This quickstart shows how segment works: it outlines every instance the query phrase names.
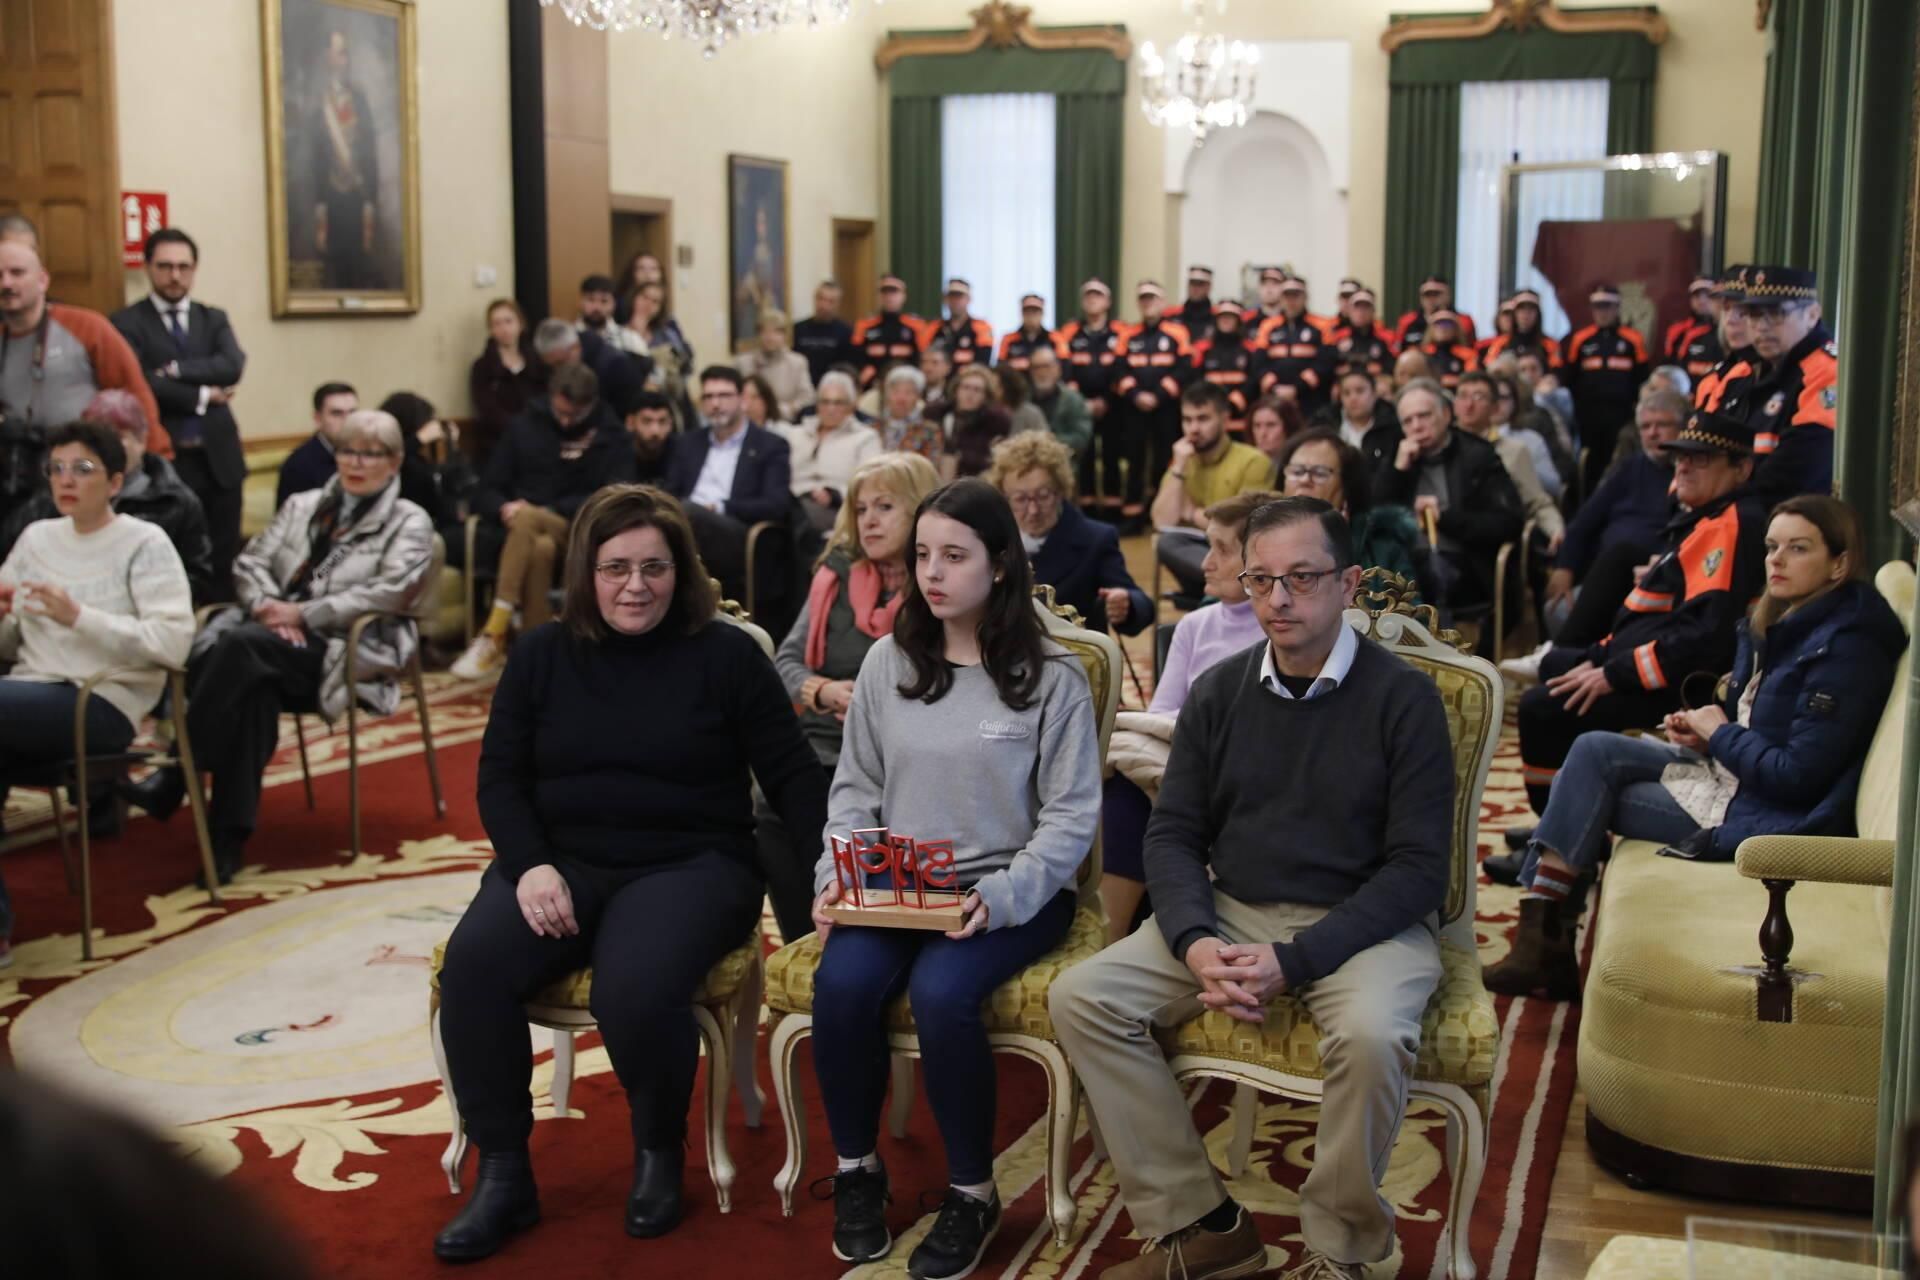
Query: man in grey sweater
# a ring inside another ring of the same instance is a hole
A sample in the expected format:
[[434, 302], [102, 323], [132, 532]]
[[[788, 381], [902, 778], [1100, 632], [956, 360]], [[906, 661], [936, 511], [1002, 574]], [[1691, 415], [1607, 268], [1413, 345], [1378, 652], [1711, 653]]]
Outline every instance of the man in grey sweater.
[[1256, 509], [1245, 531], [1245, 584], [1266, 639], [1201, 675], [1183, 709], [1143, 854], [1156, 918], [1140, 930], [1054, 981], [1051, 1014], [1096, 1113], [1136, 1230], [1151, 1242], [1140, 1258], [1105, 1272], [1105, 1280], [1239, 1277], [1267, 1269], [1264, 1247], [1250, 1217], [1225, 1194], [1152, 1033], [1211, 1009], [1254, 1024], [1283, 993], [1298, 997], [1318, 1030], [1325, 1082], [1314, 1167], [1302, 1189], [1300, 1217], [1308, 1250], [1289, 1277], [1346, 1280], [1393, 1251], [1394, 1210], [1377, 1192], [1394, 1144], [1419, 1043], [1421, 1015], [1441, 973], [1436, 918], [1447, 888], [1453, 790], [1452, 753], [1442, 700], [1430, 679], [1345, 625], [1341, 614], [1359, 579], [1346, 520], [1319, 500], [1287, 497]]

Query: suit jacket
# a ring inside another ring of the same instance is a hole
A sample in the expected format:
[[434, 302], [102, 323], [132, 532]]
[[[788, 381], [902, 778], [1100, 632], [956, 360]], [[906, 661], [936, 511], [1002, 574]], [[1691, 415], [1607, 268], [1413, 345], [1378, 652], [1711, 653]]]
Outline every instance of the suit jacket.
[[[748, 525], [766, 521], [785, 521], [790, 501], [791, 451], [787, 441], [770, 431], [748, 423], [725, 514]], [[688, 500], [698, 480], [712, 444], [711, 429], [704, 427], [681, 435], [675, 445], [666, 480], [666, 489], [682, 501]]]
[[1120, 547], [1116, 528], [1090, 520], [1069, 502], [1062, 504], [1060, 519], [1031, 560], [1035, 582], [1053, 587], [1057, 602], [1078, 609], [1086, 626], [1096, 630], [1110, 630], [1105, 606], [1098, 594], [1101, 588], [1119, 587], [1128, 591], [1129, 611], [1116, 630], [1125, 635], [1138, 634], [1153, 618], [1153, 604], [1130, 577]]
[[[162, 422], [179, 451], [179, 439], [196, 418], [201, 386], [230, 387], [241, 380], [246, 360], [224, 310], [189, 301], [185, 350], [176, 342], [150, 297], [114, 312], [110, 320], [136, 354], [159, 408]], [[237, 424], [228, 406], [210, 403], [205, 414], [198, 416], [198, 428], [210, 472], [222, 488], [238, 488], [245, 480], [246, 468]], [[177, 360], [177, 376], [163, 376], [155, 371]]]
[[333, 452], [316, 432], [287, 456], [279, 472], [276, 493], [276, 510], [295, 494], [323, 487], [338, 471]]

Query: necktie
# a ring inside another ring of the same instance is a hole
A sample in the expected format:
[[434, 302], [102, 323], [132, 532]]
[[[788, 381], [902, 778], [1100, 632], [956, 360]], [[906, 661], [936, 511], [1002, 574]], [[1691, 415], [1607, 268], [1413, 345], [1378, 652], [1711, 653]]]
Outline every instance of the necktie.
[[184, 306], [167, 309], [167, 326], [177, 346], [184, 352], [187, 345], [187, 335], [184, 323]]

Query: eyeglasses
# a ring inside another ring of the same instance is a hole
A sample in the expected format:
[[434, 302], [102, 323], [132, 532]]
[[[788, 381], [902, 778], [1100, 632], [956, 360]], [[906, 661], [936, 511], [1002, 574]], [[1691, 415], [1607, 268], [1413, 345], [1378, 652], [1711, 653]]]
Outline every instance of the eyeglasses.
[[1325, 483], [1334, 477], [1336, 473], [1335, 468], [1323, 465], [1294, 464], [1289, 465], [1285, 470], [1285, 478], [1296, 481], [1312, 481], [1316, 483]]
[[1337, 568], [1319, 571], [1294, 571], [1280, 575], [1246, 571], [1237, 575], [1237, 579], [1250, 597], [1266, 598], [1271, 594], [1276, 584], [1284, 583], [1289, 597], [1302, 597], [1314, 595], [1323, 579], [1341, 573]]
[[1741, 311], [1750, 324], [1773, 326], [1781, 323], [1790, 315], [1804, 310], [1811, 304], [1803, 303], [1762, 305], [1742, 304]]
[[392, 456], [388, 450], [346, 449], [338, 452], [337, 457], [340, 461], [368, 465], [385, 460]]
[[600, 580], [610, 585], [627, 583], [636, 571], [646, 582], [660, 582], [675, 570], [675, 563], [670, 560], [648, 560], [636, 562], [621, 560], [598, 562], [594, 567]]
[[1045, 509], [1058, 501], [1059, 495], [1049, 488], [1032, 493], [1010, 493], [1005, 496], [1012, 507], [1020, 509]]
[[60, 461], [49, 461], [44, 464], [44, 474], [49, 478], [63, 478], [69, 476], [80, 478], [91, 476], [103, 470], [102, 465], [91, 460], [82, 459], [71, 463]]

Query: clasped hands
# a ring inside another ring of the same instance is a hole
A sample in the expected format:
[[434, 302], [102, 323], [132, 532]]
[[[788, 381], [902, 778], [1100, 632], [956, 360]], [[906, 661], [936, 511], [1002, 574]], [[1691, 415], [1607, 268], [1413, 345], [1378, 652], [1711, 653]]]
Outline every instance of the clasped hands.
[[1201, 984], [1200, 1001], [1207, 1008], [1218, 1010], [1236, 1020], [1252, 1023], [1264, 1022], [1264, 1006], [1286, 991], [1286, 981], [1273, 946], [1266, 944], [1232, 944], [1215, 937], [1204, 937], [1189, 945], [1184, 960]]
[[62, 587], [49, 583], [28, 581], [17, 584], [0, 584], [0, 618], [16, 607], [23, 613], [44, 617], [70, 629], [77, 621], [82, 607]]
[[1669, 714], [1662, 723], [1671, 744], [1705, 755], [1708, 750], [1708, 743], [1716, 729], [1730, 722], [1722, 707], [1712, 705], [1701, 708], [1680, 710]]
[[307, 633], [303, 615], [298, 605], [291, 602], [275, 600], [265, 600], [254, 606], [251, 616], [283, 640], [296, 648], [304, 648], [307, 643]]

